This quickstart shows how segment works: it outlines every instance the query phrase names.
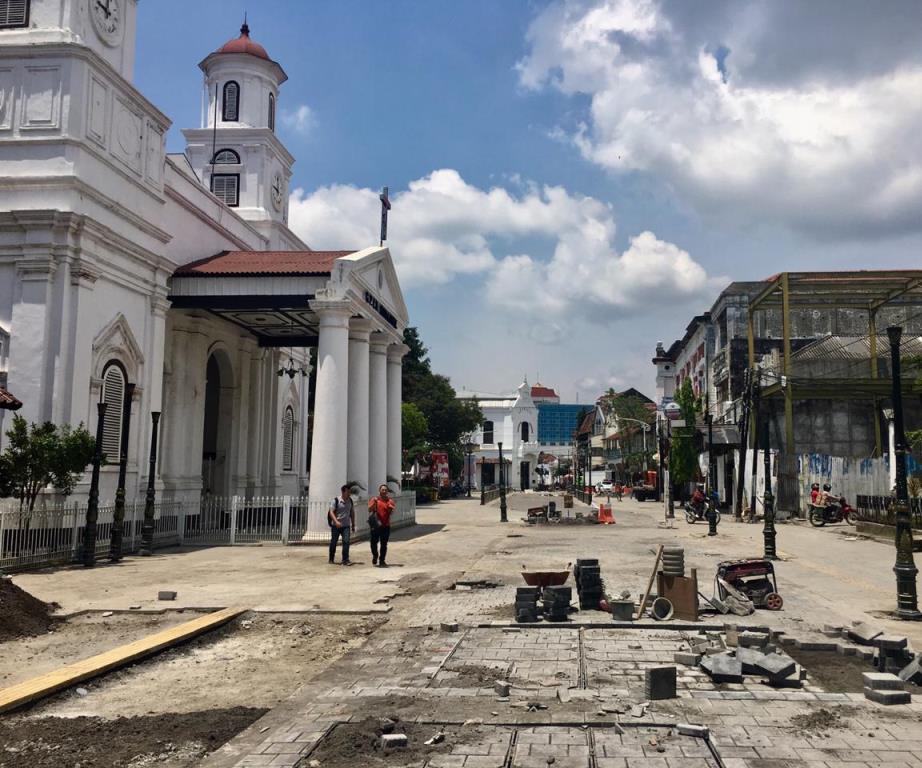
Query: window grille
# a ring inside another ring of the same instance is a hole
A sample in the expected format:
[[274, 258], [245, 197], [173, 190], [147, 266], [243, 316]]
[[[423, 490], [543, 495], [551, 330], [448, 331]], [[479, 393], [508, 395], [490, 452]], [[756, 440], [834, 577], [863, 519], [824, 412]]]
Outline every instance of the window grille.
[[212, 193], [230, 207], [236, 207], [239, 203], [239, 175], [235, 174], [214, 174], [211, 181]]
[[223, 94], [223, 121], [235, 122], [239, 120], [239, 112], [240, 90], [239, 84], [233, 81], [229, 81], [224, 85]]
[[215, 164], [240, 164], [240, 157], [234, 150], [228, 149], [221, 149], [216, 152], [213, 162]]
[[275, 127], [275, 99], [274, 94], [270, 93], [269, 98], [268, 126], [270, 130], [274, 131]]
[[27, 26], [29, 14], [29, 0], [0, 0], [0, 28], [15, 28]]
[[114, 464], [120, 462], [122, 443], [122, 428], [124, 412], [126, 383], [124, 372], [118, 364], [110, 363], [104, 368], [102, 402], [107, 404], [106, 412], [103, 421], [102, 451], [106, 456], [107, 463]]

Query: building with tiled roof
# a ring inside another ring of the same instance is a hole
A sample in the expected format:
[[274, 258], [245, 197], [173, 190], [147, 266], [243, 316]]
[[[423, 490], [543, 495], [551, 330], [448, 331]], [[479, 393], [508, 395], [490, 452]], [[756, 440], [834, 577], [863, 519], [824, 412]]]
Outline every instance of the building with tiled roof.
[[[408, 314], [389, 248], [357, 233], [337, 250], [315, 250], [288, 226], [290, 183], [295, 159], [274, 130], [287, 74], [245, 23], [235, 37], [220, 32], [184, 85], [192, 99], [205, 92], [200, 125], [183, 130], [184, 152], [166, 154], [166, 137], [172, 122], [133, 83], [137, 2], [122, 2], [116, 15], [99, 3], [42, 2], [58, 10], [17, 16], [30, 3], [7, 3], [0, 46], [0, 68], [7, 72], [0, 95], [17, 94], [0, 141], [6, 161], [0, 233], [4, 254], [0, 272], [0, 346], [0, 409], [13, 403], [7, 389], [22, 398], [20, 412], [28, 421], [97, 426], [97, 402], [106, 403], [102, 426], [103, 451], [109, 458], [125, 457], [125, 491], [129, 500], [144, 496], [156, 413], [160, 415], [155, 488], [159, 498], [197, 503], [201, 497], [293, 496], [327, 504], [347, 478], [367, 489], [401, 476], [401, 367]], [[120, 468], [113, 462], [100, 470], [100, 502], [114, 499]], [[329, 535], [322, 515], [308, 522], [307, 537]], [[88, 477], [78, 485], [75, 498], [88, 495]]]

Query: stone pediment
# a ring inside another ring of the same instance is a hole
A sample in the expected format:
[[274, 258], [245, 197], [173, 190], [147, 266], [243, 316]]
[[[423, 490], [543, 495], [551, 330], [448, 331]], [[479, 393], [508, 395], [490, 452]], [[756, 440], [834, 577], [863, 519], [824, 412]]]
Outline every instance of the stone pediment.
[[[342, 291], [363, 294], [367, 291], [372, 299], [395, 315], [401, 331], [408, 321], [408, 313], [390, 253], [388, 247], [372, 247], [338, 259], [337, 266], [333, 273], [333, 280], [340, 282]], [[357, 295], [359, 301], [368, 301], [364, 295]]]
[[126, 318], [122, 313], [118, 313], [96, 336], [93, 341], [93, 348], [94, 358], [102, 364], [112, 357], [119, 359], [131, 370], [135, 370], [144, 363], [143, 354]]

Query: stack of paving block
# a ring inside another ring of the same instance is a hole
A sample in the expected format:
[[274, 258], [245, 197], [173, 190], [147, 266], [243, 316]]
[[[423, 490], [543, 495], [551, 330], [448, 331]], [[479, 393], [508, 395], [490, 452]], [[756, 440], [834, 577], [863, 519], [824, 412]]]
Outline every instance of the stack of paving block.
[[549, 621], [558, 622], [566, 621], [568, 618], [570, 603], [572, 598], [572, 591], [570, 587], [558, 586], [548, 587], [543, 589], [542, 600], [545, 620]]
[[882, 634], [874, 637], [873, 644], [877, 649], [874, 660], [874, 665], [880, 673], [899, 673], [913, 661], [913, 655], [908, 649], [908, 638], [904, 636], [898, 636]]
[[677, 671], [675, 666], [658, 666], [645, 669], [645, 698], [650, 701], [677, 698]]
[[746, 631], [740, 632], [734, 627], [728, 627], [725, 643], [731, 648], [725, 648], [724, 643], [707, 636], [690, 640], [691, 652], [678, 652], [675, 661], [692, 666], [698, 665], [717, 683], [741, 683], [746, 675], [760, 676], [767, 684], [779, 687], [801, 687], [801, 680], [796, 662], [788, 655], [778, 651], [770, 642], [770, 634], [763, 632]]
[[603, 595], [603, 585], [598, 559], [578, 559], [574, 568], [574, 574], [578, 593], [580, 610], [599, 610], [599, 603]]
[[538, 621], [538, 600], [540, 591], [538, 587], [519, 587], [516, 592], [515, 611], [515, 620], [519, 623], [534, 623]]
[[879, 672], [871, 672], [862, 674], [864, 687], [863, 689], [865, 698], [880, 704], [890, 705], [895, 704], [908, 704], [911, 700], [911, 695], [904, 687], [904, 682], [897, 675]]

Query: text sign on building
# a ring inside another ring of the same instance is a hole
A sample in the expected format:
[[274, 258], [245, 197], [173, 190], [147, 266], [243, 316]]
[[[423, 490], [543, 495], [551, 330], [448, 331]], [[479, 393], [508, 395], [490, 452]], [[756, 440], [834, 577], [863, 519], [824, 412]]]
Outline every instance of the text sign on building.
[[371, 292], [366, 290], [364, 294], [364, 298], [367, 304], [373, 308], [389, 325], [395, 328], [397, 327], [397, 319]]

